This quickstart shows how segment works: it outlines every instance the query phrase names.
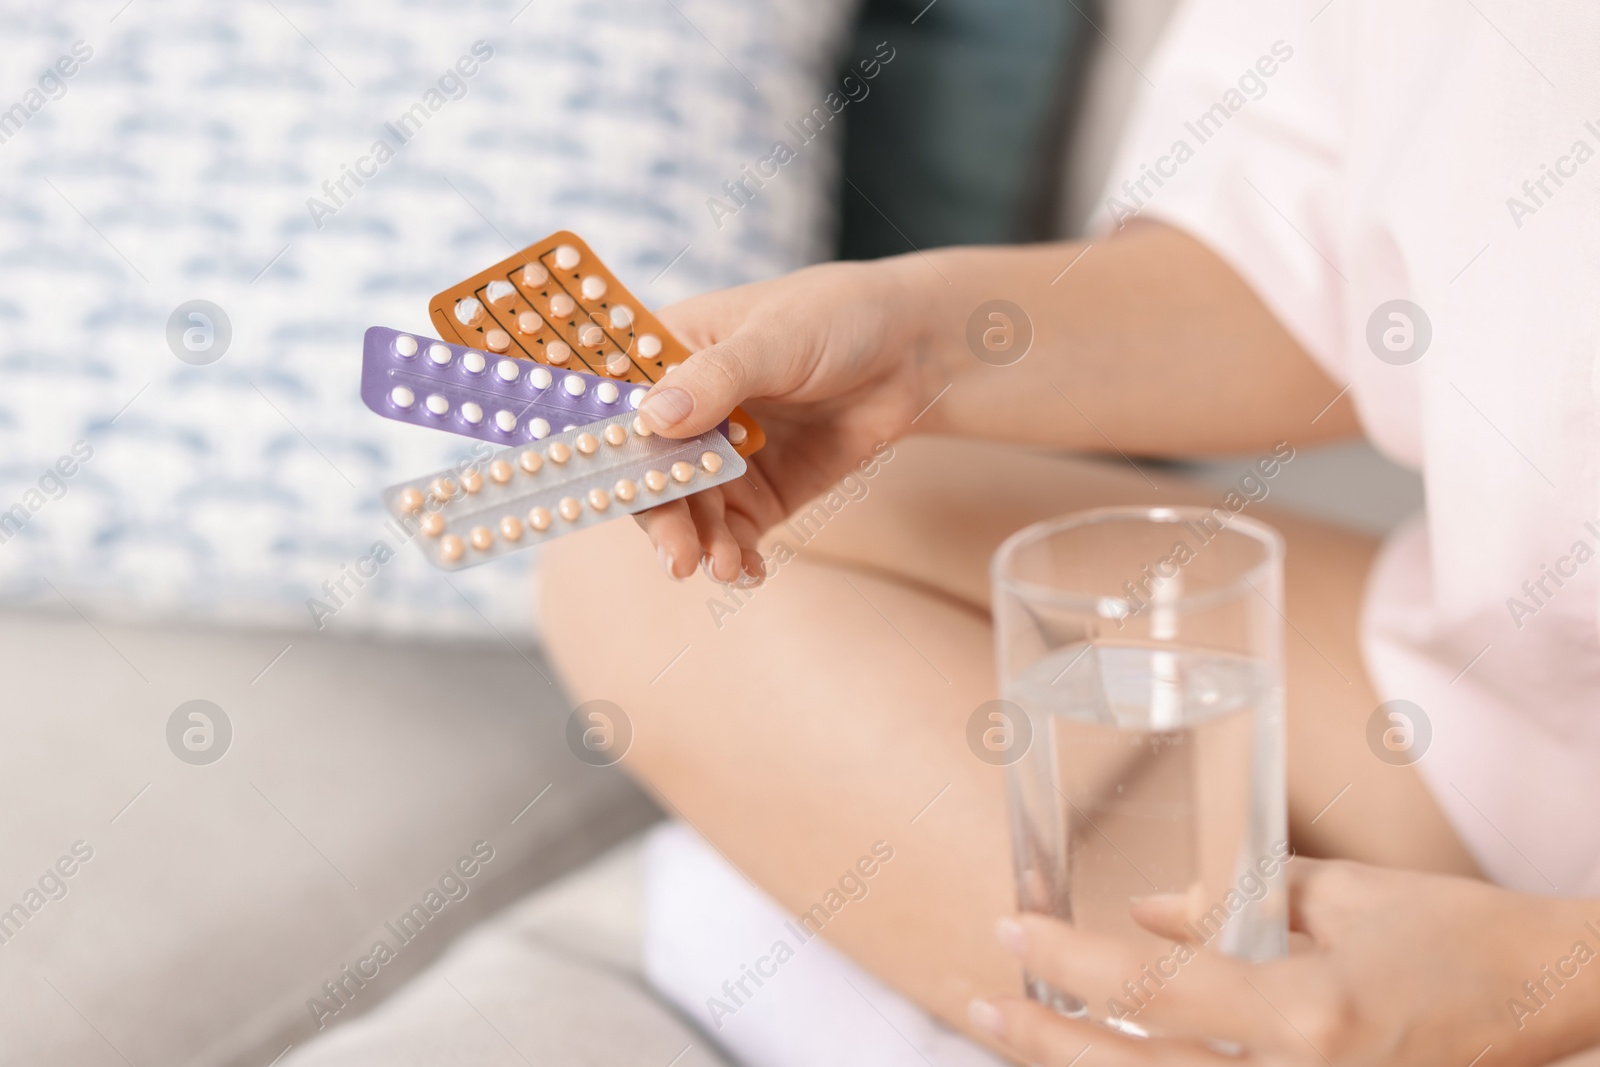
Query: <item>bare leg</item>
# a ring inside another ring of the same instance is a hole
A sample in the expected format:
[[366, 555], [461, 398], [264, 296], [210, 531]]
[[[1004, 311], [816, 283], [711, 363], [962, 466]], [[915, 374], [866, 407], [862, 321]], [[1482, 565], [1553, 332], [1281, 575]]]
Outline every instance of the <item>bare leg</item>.
[[[681, 584], [667, 581], [639, 531], [619, 522], [555, 544], [545, 557], [544, 609], [551, 651], [575, 699], [609, 698], [632, 717], [636, 738], [625, 765], [756, 882], [789, 908], [806, 908], [872, 841], [887, 840], [897, 853], [875, 881], [870, 906], [845, 910], [827, 929], [830, 941], [952, 1024], [964, 1028], [968, 998], [1017, 986], [1016, 969], [993, 942], [992, 921], [1014, 907], [1001, 772], [975, 759], [965, 746], [965, 722], [974, 707], [995, 694], [986, 566], [999, 540], [1034, 520], [1080, 508], [1112, 503], [1219, 503], [1220, 492], [1147, 481], [1133, 470], [968, 442], [918, 438], [899, 444], [860, 501], [849, 504], [733, 613], [721, 588], [699, 576]], [[1377, 703], [1361, 666], [1356, 633], [1360, 591], [1376, 545], [1364, 536], [1252, 507], [1287, 538], [1290, 833], [1300, 851], [1469, 874], [1473, 866], [1414, 770], [1383, 765], [1365, 747], [1365, 720]], [[781, 529], [772, 535], [798, 548], [796, 536]]]

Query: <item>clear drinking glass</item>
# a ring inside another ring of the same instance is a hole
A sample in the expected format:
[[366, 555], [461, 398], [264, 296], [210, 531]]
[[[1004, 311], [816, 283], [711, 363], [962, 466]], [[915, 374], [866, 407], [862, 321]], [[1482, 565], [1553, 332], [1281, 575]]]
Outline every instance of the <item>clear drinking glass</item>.
[[1282, 868], [1287, 853], [1282, 680], [1282, 539], [1271, 527], [1221, 509], [1116, 507], [1083, 512], [1029, 526], [1003, 543], [993, 562], [997, 658], [1005, 715], [1013, 717], [1017, 751], [1007, 771], [1019, 905], [1146, 947], [1156, 976], [1130, 976], [1125, 997], [1102, 1005], [1084, 1003], [1028, 976], [1028, 995], [1067, 1014], [1092, 1016], [1141, 1034], [1137, 1012], [1182, 965], [1171, 958], [1172, 942], [1142, 929], [1129, 915], [1130, 898], [1158, 893], [1182, 894], [1191, 939], [1240, 958], [1261, 959], [1283, 955], [1287, 948], [1287, 897]]

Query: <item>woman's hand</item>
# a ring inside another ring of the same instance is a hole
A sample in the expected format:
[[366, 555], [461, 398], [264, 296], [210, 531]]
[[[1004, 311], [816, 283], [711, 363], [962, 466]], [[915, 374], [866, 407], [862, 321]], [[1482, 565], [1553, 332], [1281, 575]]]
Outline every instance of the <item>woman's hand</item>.
[[753, 457], [746, 477], [638, 515], [670, 576], [685, 579], [702, 560], [717, 581], [733, 581], [742, 571], [762, 578], [758, 539], [763, 532], [869, 458], [875, 446], [898, 439], [947, 383], [919, 340], [915, 290], [903, 283], [904, 260], [869, 263], [836, 263], [806, 269], [783, 278], [701, 296], [665, 309], [660, 317], [695, 354], [654, 386], [639, 410], [654, 431], [670, 437], [689, 437], [717, 426], [736, 405], [743, 404], [764, 428], [768, 443]]
[[[1141, 970], [1162, 956], [1037, 915], [1000, 921], [1000, 937], [1032, 975], [1083, 999], [1102, 1018], [1112, 997], [1130, 1009], [1137, 1003], [1123, 983], [1132, 980], [1141, 1006], [1128, 1019], [1158, 1036], [1140, 1041], [1091, 1022], [1064, 1018], [1031, 1001], [1012, 997], [973, 1002], [972, 1021], [1028, 1063], [1064, 1067], [1093, 1046], [1082, 1067], [1119, 1064], [1222, 1064], [1246, 1062], [1303, 1067], [1390, 1065], [1455, 1067], [1544, 1064], [1600, 1042], [1600, 902], [1538, 898], [1463, 879], [1388, 870], [1347, 863], [1296, 859], [1289, 865], [1291, 925], [1296, 948], [1288, 959], [1251, 964], [1197, 948], [1170, 979], [1155, 983]], [[1141, 925], [1175, 941], [1184, 940], [1185, 905], [1179, 896], [1139, 900], [1132, 912]], [[1215, 1042], [1227, 1042], [1244, 1050], [1228, 1056]]]

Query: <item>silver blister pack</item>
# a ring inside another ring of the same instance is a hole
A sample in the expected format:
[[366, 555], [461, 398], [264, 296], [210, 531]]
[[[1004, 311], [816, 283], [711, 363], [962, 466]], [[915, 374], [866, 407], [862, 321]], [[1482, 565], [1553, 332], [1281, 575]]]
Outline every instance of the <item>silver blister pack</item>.
[[531, 443], [498, 451], [486, 459], [402, 482], [383, 491], [384, 506], [403, 523], [416, 525], [421, 550], [439, 567], [450, 570], [472, 566], [623, 515], [630, 515], [742, 477], [747, 465], [719, 428], [688, 439], [665, 439], [650, 432], [636, 413], [629, 411]]

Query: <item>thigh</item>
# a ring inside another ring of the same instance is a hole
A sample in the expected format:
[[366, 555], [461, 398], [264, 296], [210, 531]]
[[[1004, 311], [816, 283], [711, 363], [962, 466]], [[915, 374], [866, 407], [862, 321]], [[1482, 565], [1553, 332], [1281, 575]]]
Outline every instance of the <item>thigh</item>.
[[[770, 537], [796, 552], [757, 590], [730, 592], [698, 575], [680, 584], [664, 578], [641, 532], [617, 522], [551, 545], [541, 577], [548, 646], [575, 698], [615, 700], [631, 717], [635, 741], [624, 765], [756, 883], [792, 910], [807, 907], [866, 849], [881, 839], [895, 850], [864, 906], [846, 909], [827, 927], [831, 941], [950, 1022], [962, 1027], [969, 997], [1016, 986], [1015, 968], [993, 943], [993, 919], [1014, 907], [1001, 771], [976, 760], [965, 746], [965, 719], [995, 691], [985, 569], [994, 545], [1021, 525], [1065, 510], [1108, 503], [1216, 503], [1216, 495], [1100, 465], [965, 443], [924, 440], [904, 443], [874, 476], [804, 524], [783, 526]], [[1269, 516], [1289, 538], [1288, 618], [1292, 838], [1306, 852], [1461, 870], [1466, 859], [1414, 771], [1383, 765], [1366, 749], [1364, 723], [1374, 704], [1360, 663], [1355, 632], [1359, 593], [1374, 547], [1368, 539], [1281, 516]]]
[[[1414, 768], [1396, 768], [1375, 758], [1366, 743], [1366, 721], [1378, 704], [1362, 662], [1358, 632], [1362, 592], [1379, 542], [1370, 536], [1261, 505], [1251, 504], [1247, 513], [1274, 525], [1285, 537], [1285, 639], [1290, 836], [1300, 853], [1474, 875], [1477, 869]], [[806, 558], [885, 576], [987, 615], [990, 559], [1002, 540], [1031, 522], [1079, 509], [1111, 505], [1222, 505], [1225, 491], [1114, 461], [1082, 459], [979, 442], [924, 437], [897, 444], [893, 457], [852, 495], [834, 500], [826, 523], [815, 509], [805, 525], [793, 520], [772, 536], [803, 544]]]

